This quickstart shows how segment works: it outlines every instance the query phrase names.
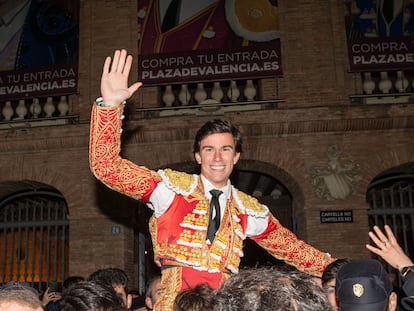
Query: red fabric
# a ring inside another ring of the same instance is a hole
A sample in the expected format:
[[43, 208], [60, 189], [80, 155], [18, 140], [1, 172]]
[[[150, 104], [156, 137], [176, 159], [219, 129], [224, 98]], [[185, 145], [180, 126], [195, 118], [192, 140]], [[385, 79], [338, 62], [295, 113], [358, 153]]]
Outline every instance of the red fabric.
[[190, 267], [182, 267], [182, 290], [188, 288], [192, 288], [199, 284], [206, 283], [210, 286], [215, 289], [219, 288], [223, 279], [223, 273], [220, 272], [214, 273], [202, 271], [198, 271]]
[[157, 242], [162, 243], [175, 244], [181, 233], [183, 229], [180, 224], [185, 216], [193, 210], [197, 202], [197, 201], [192, 202], [188, 202], [184, 197], [180, 195], [176, 195], [173, 201], [169, 207], [164, 214], [157, 218]]
[[277, 230], [277, 226], [275, 222], [272, 221], [271, 217], [269, 217], [268, 221], [268, 225], [266, 229], [262, 234], [258, 235], [255, 236], [251, 238], [253, 240], [257, 242], [262, 240], [268, 237], [269, 233], [270, 233]]

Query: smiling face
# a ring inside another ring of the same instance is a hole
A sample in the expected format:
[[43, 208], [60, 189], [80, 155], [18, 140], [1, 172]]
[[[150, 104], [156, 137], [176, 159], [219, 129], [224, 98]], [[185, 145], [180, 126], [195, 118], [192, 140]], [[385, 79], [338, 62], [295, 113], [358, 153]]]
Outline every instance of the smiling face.
[[210, 181], [215, 188], [220, 188], [226, 185], [234, 166], [238, 161], [240, 157], [240, 153], [236, 152], [233, 137], [231, 133], [214, 133], [216, 134], [211, 134], [203, 138], [200, 142], [200, 151], [195, 153], [196, 162], [201, 165], [201, 174]]

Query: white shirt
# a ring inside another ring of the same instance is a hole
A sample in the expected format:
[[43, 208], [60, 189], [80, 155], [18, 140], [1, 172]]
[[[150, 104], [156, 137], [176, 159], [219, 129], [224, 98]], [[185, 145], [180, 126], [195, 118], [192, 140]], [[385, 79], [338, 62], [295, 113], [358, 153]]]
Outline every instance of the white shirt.
[[[221, 218], [222, 220], [223, 216], [227, 203], [228, 198], [229, 199], [231, 192], [230, 193], [231, 188], [231, 184], [229, 179], [227, 185], [221, 188], [217, 188], [212, 185], [203, 175], [200, 175], [204, 188], [204, 190], [205, 194], [209, 201], [211, 201], [212, 196], [210, 192], [210, 190], [214, 189], [219, 190], [223, 192], [219, 197], [220, 211]], [[213, 208], [213, 213], [212, 218], [214, 219], [216, 211]]]

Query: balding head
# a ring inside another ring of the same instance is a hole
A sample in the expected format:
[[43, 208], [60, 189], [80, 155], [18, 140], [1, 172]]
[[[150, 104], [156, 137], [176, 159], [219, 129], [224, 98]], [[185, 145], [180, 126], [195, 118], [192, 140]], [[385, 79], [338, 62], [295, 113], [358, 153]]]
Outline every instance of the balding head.
[[30, 290], [23, 288], [17, 289], [6, 289], [0, 290], [0, 310], [5, 311], [43, 311], [43, 307], [39, 298], [35, 293]]

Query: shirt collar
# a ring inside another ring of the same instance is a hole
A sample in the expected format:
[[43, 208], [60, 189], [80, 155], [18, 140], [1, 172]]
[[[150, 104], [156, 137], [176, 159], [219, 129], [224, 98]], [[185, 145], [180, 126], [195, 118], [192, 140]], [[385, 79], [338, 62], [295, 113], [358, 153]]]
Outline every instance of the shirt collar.
[[205, 194], [209, 200], [211, 197], [210, 190], [214, 189], [221, 190], [223, 193], [222, 198], [228, 198], [230, 194], [231, 184], [230, 180], [227, 181], [227, 185], [221, 188], [217, 188], [212, 185], [210, 181], [202, 175], [200, 175], [204, 188], [204, 189]]

